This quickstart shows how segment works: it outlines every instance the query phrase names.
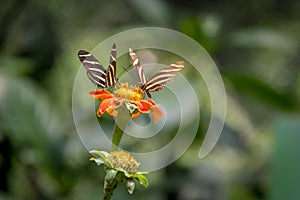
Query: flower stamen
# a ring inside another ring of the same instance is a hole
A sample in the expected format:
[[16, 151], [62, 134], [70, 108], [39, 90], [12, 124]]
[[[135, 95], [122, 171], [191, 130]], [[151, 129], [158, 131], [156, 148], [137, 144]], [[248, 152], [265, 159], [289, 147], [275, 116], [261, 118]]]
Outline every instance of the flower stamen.
[[127, 100], [138, 101], [142, 99], [142, 95], [143, 91], [139, 88], [137, 88], [133, 86], [129, 86], [127, 82], [123, 83], [121, 83], [118, 89], [114, 91], [114, 96], [117, 98], [122, 98]]

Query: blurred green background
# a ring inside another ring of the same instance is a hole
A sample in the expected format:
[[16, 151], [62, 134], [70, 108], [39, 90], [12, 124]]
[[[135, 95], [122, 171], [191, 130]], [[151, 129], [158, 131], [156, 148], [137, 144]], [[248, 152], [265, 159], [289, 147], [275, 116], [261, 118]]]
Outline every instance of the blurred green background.
[[90, 156], [80, 141], [74, 126], [71, 107], [73, 82], [80, 63], [77, 58], [78, 49], [92, 50], [99, 42], [114, 34], [134, 27], [155, 26], [170, 28], [186, 34], [201, 44], [209, 53], [217, 64], [224, 80], [228, 99], [227, 115], [224, 130], [216, 146], [209, 156], [202, 160], [198, 160], [198, 151], [204, 136], [210, 116], [209, 107], [201, 109], [201, 120], [196, 140], [186, 153], [173, 164], [149, 175], [150, 187], [146, 189], [138, 186], [133, 196], [129, 195], [122, 187], [118, 187], [112, 199], [213, 200], [300, 199], [300, 144], [299, 102], [300, 94], [300, 1], [263, 0], [241, 1], [218, 1], [140, 0], [110, 1], [106, 0], [68, 1], [9, 0], [1, 1], [0, 12], [0, 169], [1, 176], [0, 187], [0, 199], [12, 200], [17, 199], [101, 199], [104, 170], [88, 160]]

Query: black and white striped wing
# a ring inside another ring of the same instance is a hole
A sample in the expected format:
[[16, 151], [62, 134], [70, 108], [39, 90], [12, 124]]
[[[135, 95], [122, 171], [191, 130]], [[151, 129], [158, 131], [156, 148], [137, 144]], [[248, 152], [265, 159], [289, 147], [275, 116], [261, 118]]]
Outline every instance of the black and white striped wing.
[[113, 44], [110, 56], [109, 66], [107, 71], [94, 56], [90, 53], [84, 50], [80, 50], [78, 53], [78, 57], [81, 62], [87, 71], [87, 75], [92, 82], [93, 83], [98, 87], [103, 88], [108, 88], [116, 84], [117, 80], [116, 75], [116, 46], [117, 45]]
[[146, 78], [145, 74], [144, 74], [142, 66], [140, 64], [139, 60], [137, 56], [131, 48], [129, 48], [129, 50], [130, 56], [133, 62], [133, 65], [136, 69], [140, 80], [140, 84], [142, 85], [146, 84], [147, 81]]
[[167, 68], [163, 69], [159, 71], [148, 81], [145, 84], [141, 85], [141, 89], [145, 91], [148, 97], [151, 98], [151, 96], [150, 92], [155, 92], [160, 90], [164, 88], [164, 86], [171, 82], [178, 72], [180, 72], [184, 67], [183, 62], [181, 61], [174, 64], [172, 64]]
[[78, 57], [81, 62], [87, 71], [87, 75], [91, 81], [93, 83], [98, 87], [102, 88], [106, 88], [106, 78], [107, 74], [106, 70], [94, 56], [88, 52], [84, 50], [80, 50], [78, 53]]
[[112, 86], [116, 84], [117, 80], [116, 75], [116, 46], [117, 45], [113, 44], [110, 56], [109, 66], [108, 67], [106, 79], [106, 86], [107, 88]]

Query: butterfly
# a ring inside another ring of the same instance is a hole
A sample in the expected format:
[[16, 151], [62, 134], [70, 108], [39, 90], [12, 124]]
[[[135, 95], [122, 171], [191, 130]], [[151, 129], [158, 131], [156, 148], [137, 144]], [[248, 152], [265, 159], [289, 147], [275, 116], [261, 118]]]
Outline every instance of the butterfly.
[[176, 62], [176, 63], [169, 65], [170, 66], [159, 71], [155, 74], [148, 80], [147, 79], [143, 71], [143, 67], [140, 64], [139, 60], [137, 56], [131, 48], [129, 48], [130, 57], [131, 57], [133, 64], [134, 68], [135, 67], [139, 77], [140, 81], [140, 88], [146, 93], [149, 98], [151, 98], [151, 96], [150, 92], [155, 92], [160, 90], [164, 88], [167, 84], [171, 82], [173, 77], [184, 68], [183, 61]]
[[116, 84], [117, 80], [116, 75], [116, 46], [117, 45], [113, 44], [110, 56], [110, 59], [108, 69], [106, 70], [94, 56], [90, 53], [84, 50], [80, 50], [78, 53], [78, 57], [80, 61], [83, 65], [87, 71], [87, 75], [88, 77], [91, 81], [93, 83], [98, 87], [104, 89], [108, 88]]

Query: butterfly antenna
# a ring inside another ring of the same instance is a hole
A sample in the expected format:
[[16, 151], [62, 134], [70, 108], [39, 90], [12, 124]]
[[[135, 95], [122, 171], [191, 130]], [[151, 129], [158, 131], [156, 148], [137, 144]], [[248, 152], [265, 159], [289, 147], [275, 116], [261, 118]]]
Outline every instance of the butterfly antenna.
[[122, 67], [123, 70], [121, 72], [118, 76], [118, 77], [122, 77], [125, 72], [126, 74], [126, 72], [132, 77], [135, 79], [136, 78], [133, 74], [129, 73], [129, 69], [133, 67], [132, 66], [131, 64], [126, 67]]
[[120, 72], [118, 76], [121, 77], [124, 73], [129, 71], [131, 64], [130, 65], [126, 67], [122, 67], [123, 70]]

